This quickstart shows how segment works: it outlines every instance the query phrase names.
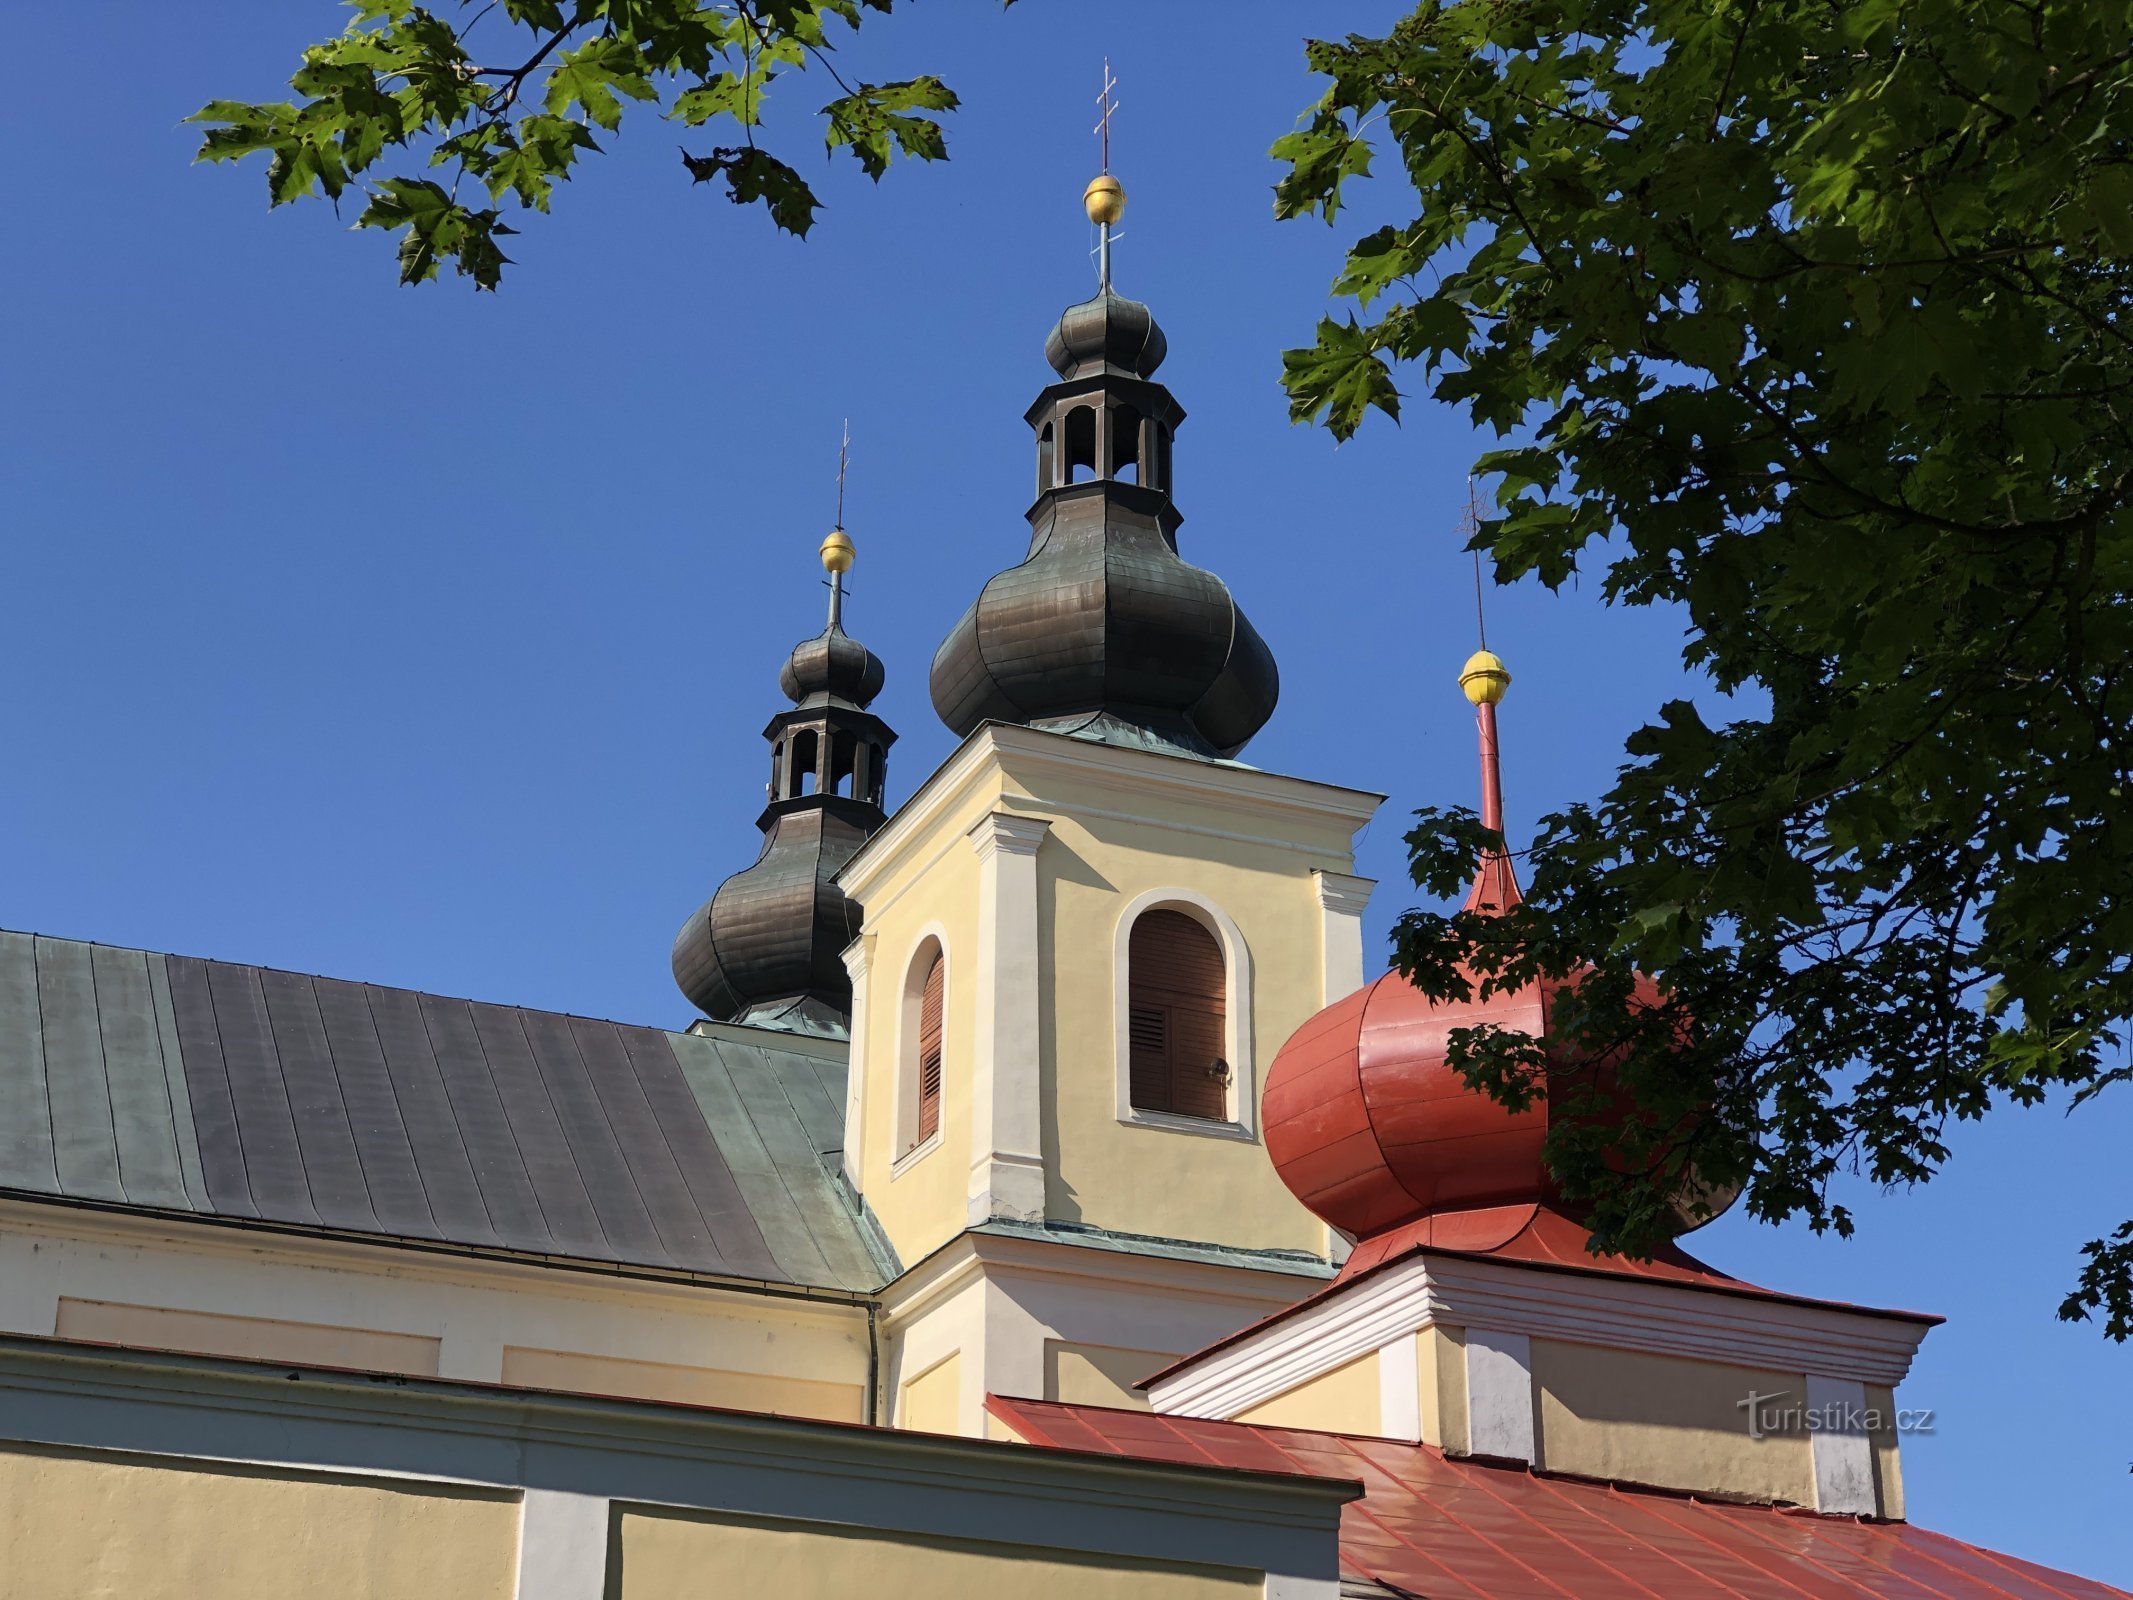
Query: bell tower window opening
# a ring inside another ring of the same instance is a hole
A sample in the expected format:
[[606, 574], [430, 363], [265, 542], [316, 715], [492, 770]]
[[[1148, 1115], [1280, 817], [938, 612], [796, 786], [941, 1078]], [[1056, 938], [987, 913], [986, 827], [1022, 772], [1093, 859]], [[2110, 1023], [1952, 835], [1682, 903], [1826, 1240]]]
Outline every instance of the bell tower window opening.
[[1037, 472], [1037, 491], [1040, 495], [1054, 486], [1055, 429], [1053, 422], [1047, 421], [1042, 428], [1038, 437]]
[[1228, 1037], [1225, 957], [1218, 939], [1196, 919], [1177, 910], [1151, 909], [1134, 921], [1128, 945], [1128, 1034], [1130, 1099], [1133, 1109], [1218, 1121], [1228, 1120], [1232, 1068], [1225, 1058]]
[[1141, 442], [1144, 420], [1138, 409], [1129, 405], [1121, 404], [1110, 408], [1109, 476], [1123, 482], [1140, 482]]
[[831, 742], [831, 761], [826, 792], [844, 796], [853, 793], [851, 781], [854, 776], [857, 757], [857, 739], [850, 733], [840, 732], [833, 735]]
[[1096, 436], [1096, 411], [1092, 406], [1082, 405], [1069, 410], [1064, 421], [1064, 483], [1071, 484], [1096, 475], [1097, 467]]
[[793, 735], [789, 748], [788, 783], [787, 798], [813, 793], [819, 780], [819, 736], [814, 730], [800, 730]]

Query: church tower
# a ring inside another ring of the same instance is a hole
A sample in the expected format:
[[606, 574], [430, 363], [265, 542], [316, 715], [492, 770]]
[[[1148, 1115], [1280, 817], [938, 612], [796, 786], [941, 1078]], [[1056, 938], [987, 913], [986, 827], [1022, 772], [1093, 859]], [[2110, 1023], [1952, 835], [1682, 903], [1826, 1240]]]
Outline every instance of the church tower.
[[766, 806], [757, 821], [766, 839], [757, 862], [725, 880], [682, 927], [673, 946], [673, 973], [684, 994], [712, 1020], [842, 1038], [850, 1022], [851, 988], [841, 953], [858, 933], [860, 913], [838, 886], [834, 876], [882, 824], [886, 753], [896, 735], [867, 708], [885, 683], [883, 663], [842, 627], [843, 576], [855, 559], [854, 543], [839, 525], [819, 547], [831, 594], [824, 633], [796, 644], [780, 674], [779, 684], [793, 706], [774, 715], [763, 732], [772, 749]]
[[1150, 309], [1112, 288], [1109, 244], [1124, 192], [1107, 173], [1084, 196], [1105, 263], [1096, 296], [1064, 311], [1044, 344], [1053, 375], [1030, 408], [1036, 491], [1022, 560], [988, 580], [937, 651], [931, 698], [962, 744], [837, 875], [865, 922], [847, 955], [854, 990], [844, 1172], [908, 1270], [887, 1304], [888, 1394], [902, 1424], [975, 1432], [985, 1391], [1139, 1403], [1131, 1384], [1179, 1351], [1269, 1314], [1322, 1282], [1342, 1241], [1283, 1187], [1260, 1141], [1262, 1071], [1274, 1048], [1309, 1016], [1363, 982], [1361, 914], [1371, 885], [1353, 876], [1353, 838], [1383, 797], [1259, 770], [1238, 758], [1276, 706], [1275, 657], [1219, 577], [1180, 554], [1173, 443], [1185, 412], [1156, 376], [1167, 342]]

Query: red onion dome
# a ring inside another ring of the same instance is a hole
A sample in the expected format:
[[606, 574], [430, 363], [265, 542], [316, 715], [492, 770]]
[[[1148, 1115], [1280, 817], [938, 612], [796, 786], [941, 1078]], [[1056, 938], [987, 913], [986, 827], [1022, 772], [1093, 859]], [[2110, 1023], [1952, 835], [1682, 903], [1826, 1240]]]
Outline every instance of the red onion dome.
[[[1545, 1038], [1553, 1003], [1569, 986], [1563, 982], [1536, 984], [1483, 999], [1433, 1002], [1395, 971], [1318, 1013], [1288, 1040], [1271, 1065], [1262, 1106], [1266, 1146], [1284, 1183], [1316, 1216], [1360, 1238], [1436, 1213], [1535, 1203], [1563, 1206], [1541, 1154], [1552, 1117], [1561, 1113], [1550, 1092], [1583, 1076], [1572, 1062], [1556, 1061], [1529, 1106], [1514, 1112], [1466, 1083], [1448, 1061], [1451, 1031], [1490, 1024]], [[1657, 1000], [1657, 993], [1641, 982], [1639, 999]]]

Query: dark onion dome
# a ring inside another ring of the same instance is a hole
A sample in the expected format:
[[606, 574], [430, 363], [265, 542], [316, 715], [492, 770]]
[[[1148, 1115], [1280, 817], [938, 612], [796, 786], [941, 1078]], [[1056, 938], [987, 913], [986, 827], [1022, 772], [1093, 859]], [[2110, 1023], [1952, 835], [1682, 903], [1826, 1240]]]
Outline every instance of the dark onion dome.
[[1126, 299], [1105, 288], [1093, 299], [1068, 308], [1046, 339], [1045, 356], [1062, 379], [1072, 380], [1102, 373], [1144, 379], [1151, 378], [1167, 354], [1167, 340], [1146, 304]]
[[729, 878], [683, 925], [673, 946], [673, 974], [686, 997], [712, 1019], [835, 1035], [848, 1027], [851, 989], [841, 952], [860, 934], [861, 911], [838, 888], [833, 878], [880, 824], [854, 801], [788, 810], [771, 820], [763, 852], [755, 864]]
[[834, 877], [882, 823], [885, 756], [896, 735], [865, 708], [883, 686], [883, 663], [841, 628], [842, 574], [851, 565], [852, 544], [840, 529], [823, 542], [822, 557], [831, 574], [830, 621], [823, 633], [795, 647], [779, 678], [794, 707], [773, 717], [764, 732], [773, 749], [769, 803], [757, 821], [766, 838], [757, 862], [729, 878], [682, 926], [671, 957], [676, 981], [688, 999], [715, 1020], [838, 1036], [848, 1030], [852, 988], [841, 954], [860, 931], [860, 910], [839, 889]]
[[796, 644], [780, 674], [780, 689], [797, 704], [805, 703], [812, 695], [827, 695], [863, 709], [878, 695], [886, 679], [883, 663], [870, 650], [834, 626], [828, 632]]
[[1047, 356], [1060, 376], [1026, 413], [1037, 438], [1037, 499], [1028, 514], [1032, 534], [1024, 562], [991, 578], [936, 653], [929, 684], [936, 711], [959, 736], [988, 721], [1020, 723], [1117, 743], [1137, 743], [1208, 758], [1232, 758], [1266, 722], [1278, 699], [1278, 673], [1271, 653], [1218, 577], [1179, 558], [1175, 532], [1183, 519], [1170, 498], [1172, 439], [1185, 414], [1166, 388], [1150, 380], [1168, 346], [1148, 307], [1113, 294], [1107, 285], [1094, 299], [1067, 309], [1047, 340]]

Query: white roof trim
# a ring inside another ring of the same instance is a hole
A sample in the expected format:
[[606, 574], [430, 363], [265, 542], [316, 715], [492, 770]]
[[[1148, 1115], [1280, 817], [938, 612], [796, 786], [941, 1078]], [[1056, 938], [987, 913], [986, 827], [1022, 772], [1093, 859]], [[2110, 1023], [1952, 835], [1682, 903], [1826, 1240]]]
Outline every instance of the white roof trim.
[[1904, 1377], [1929, 1324], [1862, 1311], [1684, 1287], [1645, 1279], [1546, 1271], [1521, 1264], [1424, 1254], [1374, 1274], [1151, 1385], [1150, 1398], [1158, 1413], [1227, 1419], [1430, 1325], [1471, 1327], [1617, 1349], [1840, 1378], [1892, 1388]]

